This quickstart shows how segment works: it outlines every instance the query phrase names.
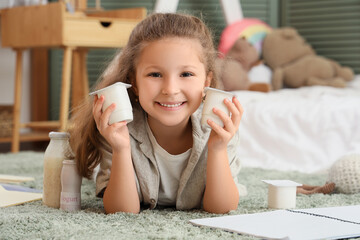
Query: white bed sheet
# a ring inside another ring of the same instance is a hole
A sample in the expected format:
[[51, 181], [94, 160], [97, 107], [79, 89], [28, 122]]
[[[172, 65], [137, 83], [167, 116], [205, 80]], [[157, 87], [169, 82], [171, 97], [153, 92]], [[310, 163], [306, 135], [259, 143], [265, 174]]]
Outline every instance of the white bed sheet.
[[360, 153], [360, 75], [344, 89], [320, 86], [305, 87], [294, 89], [284, 89], [267, 93], [244, 91], [234, 91], [245, 110], [240, 126], [241, 142], [238, 149], [238, 153], [242, 159], [243, 167], [256, 167], [286, 171], [298, 171], [306, 173], [322, 172], [328, 169], [336, 160], [345, 155], [354, 152]]

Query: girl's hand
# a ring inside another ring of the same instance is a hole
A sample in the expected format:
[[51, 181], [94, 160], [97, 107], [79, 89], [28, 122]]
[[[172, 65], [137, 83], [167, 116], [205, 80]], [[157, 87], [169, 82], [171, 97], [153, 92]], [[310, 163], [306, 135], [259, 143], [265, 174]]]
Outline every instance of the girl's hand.
[[218, 109], [214, 108], [213, 111], [222, 121], [224, 124], [223, 128], [214, 122], [208, 118], [207, 122], [212, 129], [208, 143], [208, 148], [212, 150], [218, 150], [227, 148], [228, 143], [235, 134], [239, 127], [240, 122], [244, 111], [242, 106], [237, 98], [233, 96], [232, 102], [227, 99], [223, 99], [225, 104], [231, 113], [231, 118], [222, 111]]
[[102, 108], [104, 101], [105, 97], [103, 95], [99, 98], [95, 94], [93, 105], [93, 113], [94, 119], [96, 123], [97, 128], [101, 134], [111, 146], [114, 151], [119, 151], [125, 148], [130, 148], [130, 139], [128, 129], [126, 125], [128, 123], [125, 121], [120, 122], [109, 125], [109, 120], [110, 114], [114, 111], [116, 107], [114, 103], [109, 106], [103, 113]]

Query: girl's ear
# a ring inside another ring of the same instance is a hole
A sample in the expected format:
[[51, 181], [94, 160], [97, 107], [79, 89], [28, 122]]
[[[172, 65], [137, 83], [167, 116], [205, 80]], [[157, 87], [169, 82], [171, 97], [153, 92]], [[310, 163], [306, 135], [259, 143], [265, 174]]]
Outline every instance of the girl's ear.
[[131, 80], [131, 82], [130, 80], [132, 87], [133, 91], [136, 96], [138, 96], [138, 90], [135, 79], [132, 75]]
[[138, 88], [137, 88], [135, 83], [133, 83], [132, 86], [133, 91], [136, 96], [138, 96]]
[[205, 83], [205, 87], [209, 87], [210, 86], [213, 79], [213, 73], [211, 70], [207, 75]]

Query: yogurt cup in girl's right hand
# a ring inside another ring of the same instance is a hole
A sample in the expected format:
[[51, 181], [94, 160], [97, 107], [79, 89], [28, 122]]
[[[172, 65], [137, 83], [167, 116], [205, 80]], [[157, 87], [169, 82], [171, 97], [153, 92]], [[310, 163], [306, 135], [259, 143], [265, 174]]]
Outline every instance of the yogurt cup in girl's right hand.
[[231, 101], [234, 94], [214, 88], [206, 87], [205, 90], [205, 94], [206, 94], [203, 108], [201, 121], [201, 125], [206, 127], [210, 127], [207, 122], [208, 119], [210, 119], [220, 126], [224, 127], [224, 123], [222, 121], [218, 116], [213, 113], [213, 109], [214, 107], [222, 111], [226, 114], [230, 116], [230, 112], [227, 107], [224, 103], [224, 99], [227, 98]]
[[100, 98], [102, 95], [106, 98], [102, 107], [102, 112], [113, 103], [117, 104], [116, 105], [116, 109], [111, 113], [109, 120], [110, 125], [116, 122], [125, 121], [130, 122], [133, 120], [133, 116], [132, 107], [127, 90], [128, 87], [129, 89], [132, 85], [124, 83], [120, 82], [115, 83], [109, 86], [93, 92], [88, 95], [92, 95], [96, 94]]

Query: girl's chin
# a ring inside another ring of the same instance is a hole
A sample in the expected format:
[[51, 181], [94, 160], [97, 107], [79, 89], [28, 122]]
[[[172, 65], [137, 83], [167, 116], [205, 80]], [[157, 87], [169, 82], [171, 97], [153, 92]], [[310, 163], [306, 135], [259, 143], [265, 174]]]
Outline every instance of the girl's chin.
[[[186, 117], [180, 116], [172, 116], [174, 117], [166, 116], [159, 116], [161, 117], [156, 117], [156, 121], [153, 117], [153, 121], [165, 128], [178, 127], [185, 125], [189, 122], [190, 116], [184, 116]], [[149, 119], [149, 124], [151, 125], [152, 120]]]

